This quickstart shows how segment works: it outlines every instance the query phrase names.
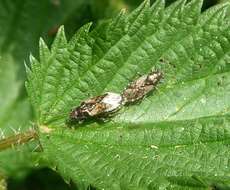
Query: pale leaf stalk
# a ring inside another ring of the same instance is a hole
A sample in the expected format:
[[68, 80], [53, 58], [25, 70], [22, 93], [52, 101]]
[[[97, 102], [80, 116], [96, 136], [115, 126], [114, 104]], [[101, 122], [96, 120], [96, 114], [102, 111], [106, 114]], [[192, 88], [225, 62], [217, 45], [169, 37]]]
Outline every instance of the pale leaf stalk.
[[0, 141], [0, 151], [2, 151], [6, 149], [11, 148], [16, 145], [19, 145], [27, 143], [38, 139], [38, 135], [36, 131], [35, 130], [32, 130], [22, 133], [10, 136], [1, 140]]

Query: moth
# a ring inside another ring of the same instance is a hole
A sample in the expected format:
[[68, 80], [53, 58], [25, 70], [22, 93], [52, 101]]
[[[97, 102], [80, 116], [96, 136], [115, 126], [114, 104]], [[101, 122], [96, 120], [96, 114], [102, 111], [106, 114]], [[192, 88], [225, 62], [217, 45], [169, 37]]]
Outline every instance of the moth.
[[106, 92], [105, 94], [98, 96], [90, 98], [84, 101], [77, 107], [71, 110], [69, 117], [70, 121], [77, 121], [81, 122], [90, 118], [98, 118], [102, 117], [102, 118], [110, 114], [115, 112], [119, 109], [121, 108], [122, 102], [122, 96], [119, 94], [111, 92]]
[[153, 71], [148, 74], [144, 75], [140, 77], [136, 80], [134, 81], [126, 87], [122, 94], [123, 104], [126, 104], [133, 103], [141, 99], [147, 94], [151, 91], [153, 90], [163, 77], [163, 75], [161, 72], [157, 71]]

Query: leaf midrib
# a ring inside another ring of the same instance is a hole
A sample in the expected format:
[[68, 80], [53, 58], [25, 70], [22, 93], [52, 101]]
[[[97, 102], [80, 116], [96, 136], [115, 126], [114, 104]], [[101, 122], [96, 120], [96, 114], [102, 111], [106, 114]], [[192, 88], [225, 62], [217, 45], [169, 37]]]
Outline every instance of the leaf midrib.
[[[206, 145], [213, 144], [217, 144], [219, 143], [223, 145], [222, 143], [225, 142], [230, 142], [230, 138], [226, 138], [215, 140], [208, 140], [204, 141], [200, 140], [195, 143], [191, 143], [175, 144], [163, 144], [165, 145], [157, 144], [132, 144], [126, 144], [108, 143], [100, 142], [91, 140], [93, 139], [88, 140], [80, 138], [74, 137], [75, 136], [71, 137], [75, 140], [74, 143], [73, 144], [72, 139], [68, 138], [69, 139], [65, 138], [67, 136], [63, 136], [59, 134], [53, 133], [52, 135], [56, 137], [61, 139], [61, 141], [65, 140], [72, 144], [85, 145], [95, 145], [103, 147], [127, 147], [131, 148], [133, 147], [150, 148], [148, 149], [157, 151], [160, 149], [165, 149], [176, 148], [178, 145], [178, 150], [180, 147], [185, 148], [183, 147], [193, 146]], [[154, 145], [158, 147], [159, 148], [151, 148], [151, 145]], [[127, 151], [123, 151], [126, 152], [128, 154], [129, 152]], [[76, 140], [77, 138], [78, 140], [77, 142]], [[83, 131], [82, 133], [84, 133]], [[76, 131], [77, 133], [77, 130]], [[69, 135], [68, 136], [69, 138]]]

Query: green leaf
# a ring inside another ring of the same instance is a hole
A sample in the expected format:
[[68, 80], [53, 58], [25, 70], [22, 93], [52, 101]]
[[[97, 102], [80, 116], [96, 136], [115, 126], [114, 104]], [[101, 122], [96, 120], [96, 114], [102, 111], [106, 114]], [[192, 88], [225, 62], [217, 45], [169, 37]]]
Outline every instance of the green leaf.
[[[90, 25], [83, 26], [73, 38], [68, 42], [65, 37], [64, 28], [60, 29], [50, 51], [42, 40], [40, 44], [40, 61], [31, 56], [31, 68], [27, 68], [28, 81], [26, 85], [41, 131], [40, 137], [44, 150], [44, 154], [52, 167], [56, 166], [65, 179], [71, 179], [77, 183], [90, 184], [100, 189], [194, 189], [204, 189], [229, 185], [229, 152], [228, 148], [230, 144], [230, 74], [230, 50], [229, 9], [229, 4], [221, 4], [214, 7], [201, 14], [200, 10], [202, 5], [202, 0], [194, 0], [188, 3], [183, 0], [178, 1], [165, 9], [163, 1], [158, 0], [151, 7], [147, 0], [129, 15], [123, 11], [114, 19], [104, 23], [89, 32]], [[129, 83], [138, 77], [138, 73], [143, 74], [147, 73], [152, 69], [157, 69], [164, 73], [164, 79], [154, 92], [137, 104], [124, 107], [108, 122], [87, 124], [80, 128], [70, 129], [64, 124], [72, 107], [78, 106], [84, 99], [110, 91], [120, 93]]]
[[[8, 55], [3, 55], [0, 60], [0, 76], [1, 74], [0, 83], [0, 141], [8, 137], [28, 130], [30, 126], [29, 122], [31, 118], [31, 108], [29, 103], [27, 99], [20, 97], [20, 91], [22, 84], [18, 81], [16, 77], [17, 73], [17, 69], [14, 61], [12, 57]], [[31, 145], [25, 145], [21, 147], [13, 147], [8, 150], [0, 151], [0, 174], [2, 173], [7, 176], [13, 175], [22, 176], [23, 175], [33, 166], [35, 158], [31, 153], [31, 152], [37, 144], [33, 144]]]
[[[104, 13], [107, 8], [110, 7], [110, 9], [115, 11], [117, 7], [107, 6], [110, 0], [106, 0], [101, 3], [97, 0], [96, 6], [99, 2], [103, 7], [99, 10], [99, 8], [95, 6], [95, 2], [80, 0], [77, 1], [73, 0], [64, 1], [66, 0], [43, 0], [39, 1], [23, 0], [24, 1], [18, 0], [11, 1], [5, 0], [1, 0], [0, 3], [0, 52], [11, 52], [14, 57], [17, 61], [20, 66], [19, 68], [21, 72], [20, 77], [25, 76], [22, 74], [24, 71], [23, 63], [28, 56], [30, 52], [37, 56], [38, 48], [39, 37], [41, 36], [51, 43], [59, 27], [65, 23], [67, 30], [68, 37], [79, 28], [83, 24], [92, 20], [97, 20], [105, 15]], [[97, 14], [98, 11], [101, 14]]]
[[5, 55], [0, 58], [0, 76], [1, 74], [0, 83], [0, 90], [1, 88], [0, 95], [0, 128], [5, 131], [3, 132], [6, 136], [12, 133], [13, 132], [12, 128], [16, 127], [14, 126], [22, 127], [22, 131], [24, 126], [28, 124], [29, 119], [31, 118], [31, 114], [30, 105], [27, 99], [20, 98], [20, 90], [22, 86], [22, 84], [17, 78], [17, 68], [14, 61], [12, 57], [8, 55]]
[[[56, 0], [46, 1], [48, 0], [34, 1], [26, 0], [22, 1], [18, 0], [12, 1], [2, 0], [0, 3], [0, 24], [1, 28], [0, 35], [0, 51], [5, 53], [11, 52], [14, 57], [17, 61], [17, 63], [21, 72], [20, 77], [25, 76], [22, 74], [24, 71], [24, 67], [23, 62], [28, 56], [30, 52], [32, 52], [37, 55], [38, 48], [39, 37], [42, 36], [47, 40], [51, 42], [53, 38], [57, 31], [58, 27], [66, 21], [75, 12], [79, 12], [79, 10], [86, 10], [87, 3], [82, 0], [78, 1], [70, 1]], [[77, 21], [82, 18], [76, 18], [76, 23], [81, 23]], [[75, 27], [79, 27], [77, 24], [75, 24]]]

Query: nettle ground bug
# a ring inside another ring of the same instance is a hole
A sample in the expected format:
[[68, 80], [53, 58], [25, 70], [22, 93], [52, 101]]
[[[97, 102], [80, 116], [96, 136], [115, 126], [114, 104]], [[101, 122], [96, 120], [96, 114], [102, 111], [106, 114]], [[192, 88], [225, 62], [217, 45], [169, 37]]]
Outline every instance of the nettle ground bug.
[[73, 122], [79, 121], [77, 122], [82, 122], [90, 118], [104, 118], [120, 109], [122, 105], [122, 96], [119, 94], [111, 92], [108, 92], [102, 95], [90, 98], [84, 101], [77, 107], [71, 110], [69, 117], [70, 121], [75, 121]]
[[122, 94], [123, 104], [126, 104], [133, 103], [141, 99], [147, 94], [151, 91], [156, 88], [156, 86], [160, 81], [163, 77], [163, 75], [161, 72], [157, 71], [153, 71], [148, 74], [144, 75], [140, 77], [136, 80], [134, 81], [126, 87]]

